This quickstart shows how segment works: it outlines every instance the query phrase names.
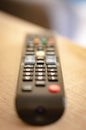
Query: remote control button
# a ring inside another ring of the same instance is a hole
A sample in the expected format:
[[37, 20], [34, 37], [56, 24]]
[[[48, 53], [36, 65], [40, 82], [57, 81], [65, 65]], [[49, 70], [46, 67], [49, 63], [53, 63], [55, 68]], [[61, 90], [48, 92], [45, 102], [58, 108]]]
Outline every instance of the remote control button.
[[27, 38], [27, 42], [26, 40], [27, 44], [27, 46], [32, 47], [34, 46], [33, 39], [34, 38], [29, 38], [31, 37]]
[[30, 72], [25, 72], [24, 71], [23, 76], [32, 76], [34, 74]]
[[43, 51], [37, 51], [36, 53], [36, 57], [45, 57], [45, 52]]
[[44, 50], [44, 47], [42, 46], [38, 46], [37, 48], [38, 52], [39, 50], [42, 51]]
[[39, 60], [43, 60], [44, 62], [44, 57], [38, 57], [35, 59]]
[[47, 55], [55, 55], [55, 52], [46, 52]]
[[38, 76], [44, 76], [46, 74], [43, 72], [36, 72], [35, 75]]
[[54, 38], [49, 38], [48, 41], [49, 44], [55, 44], [55, 42]]
[[57, 69], [51, 68], [53, 69], [47, 69], [48, 72], [57, 72]]
[[58, 81], [57, 76], [49, 76], [48, 79], [50, 81]]
[[30, 76], [24, 76], [23, 79], [23, 81], [32, 81], [34, 79]]
[[27, 43], [31, 43], [30, 42], [32, 43], [33, 41], [33, 37], [27, 37]]
[[52, 55], [47, 55], [46, 58], [46, 64], [56, 64], [56, 56]]
[[36, 53], [32, 52], [27, 52], [24, 54], [29, 55], [34, 55]]
[[45, 80], [45, 77], [43, 76], [38, 76], [37, 75], [36, 80]]
[[55, 51], [55, 49], [50, 47], [46, 49], [48, 50], [46, 51]]
[[44, 68], [46, 67], [42, 64], [39, 64], [35, 67], [38, 68]]
[[34, 44], [39, 44], [40, 43], [40, 39], [39, 38], [35, 38], [34, 40]]
[[53, 84], [49, 86], [48, 89], [49, 92], [56, 93], [60, 92], [61, 90], [60, 86], [57, 84]]
[[27, 91], [25, 92], [29, 91], [32, 91], [32, 86], [28, 85], [24, 85], [23, 87], [22, 85], [22, 91]]
[[24, 72], [33, 72], [34, 70], [35, 69], [29, 68], [24, 68]]
[[52, 44], [47, 44], [47, 48], [54, 48], [54, 45]]
[[45, 81], [37, 81], [35, 82], [36, 86], [43, 87], [41, 86], [45, 86]]
[[37, 60], [37, 64], [44, 64], [44, 60]]
[[47, 65], [48, 68], [57, 68], [57, 66], [55, 65]]
[[45, 38], [42, 38], [42, 44], [46, 45], [48, 42], [49, 41]]
[[33, 55], [29, 55], [25, 57], [25, 59], [24, 63], [27, 64], [35, 64], [35, 56]]
[[40, 69], [40, 67], [36, 67], [36, 71], [38, 69], [45, 70], [45, 67], [41, 67]]
[[45, 72], [45, 69], [39, 68], [35, 70], [37, 71], [35, 72]]
[[48, 76], [57, 76], [57, 73], [55, 72], [48, 72]]
[[26, 51], [29, 52], [34, 52], [34, 48], [27, 48]]
[[24, 65], [24, 68], [34, 68], [34, 65]]

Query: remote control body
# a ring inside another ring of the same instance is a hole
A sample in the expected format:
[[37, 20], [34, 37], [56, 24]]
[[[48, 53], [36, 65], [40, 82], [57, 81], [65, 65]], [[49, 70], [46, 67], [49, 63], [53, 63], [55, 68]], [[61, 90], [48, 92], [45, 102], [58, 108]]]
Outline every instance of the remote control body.
[[46, 34], [47, 35], [38, 35], [38, 36], [31, 34], [33, 35], [28, 35], [26, 38], [22, 55], [21, 59], [20, 68], [17, 86], [16, 101], [16, 109], [18, 114], [21, 119], [30, 124], [35, 125], [44, 125], [49, 124], [55, 121], [60, 118], [64, 111], [65, 107], [65, 98], [63, 81], [61, 68], [56, 41], [54, 37], [54, 36]]

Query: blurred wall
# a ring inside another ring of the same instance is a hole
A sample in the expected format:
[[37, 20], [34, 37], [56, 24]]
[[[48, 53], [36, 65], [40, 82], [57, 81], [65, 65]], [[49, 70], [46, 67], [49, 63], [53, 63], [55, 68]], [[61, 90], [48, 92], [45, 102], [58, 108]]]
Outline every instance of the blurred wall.
[[27, 20], [42, 26], [48, 28], [50, 28], [50, 24], [48, 14], [46, 10], [48, 9], [44, 6], [46, 5], [45, 2], [40, 2], [40, 0], [0, 0], [0, 9], [12, 14], [19, 17]]

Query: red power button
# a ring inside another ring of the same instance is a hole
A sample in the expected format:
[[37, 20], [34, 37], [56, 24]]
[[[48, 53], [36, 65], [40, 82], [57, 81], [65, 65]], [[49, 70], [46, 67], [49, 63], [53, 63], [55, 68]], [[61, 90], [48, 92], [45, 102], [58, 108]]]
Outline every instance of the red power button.
[[60, 92], [61, 89], [59, 85], [57, 84], [53, 84], [49, 86], [48, 89], [49, 91], [53, 93], [57, 93]]

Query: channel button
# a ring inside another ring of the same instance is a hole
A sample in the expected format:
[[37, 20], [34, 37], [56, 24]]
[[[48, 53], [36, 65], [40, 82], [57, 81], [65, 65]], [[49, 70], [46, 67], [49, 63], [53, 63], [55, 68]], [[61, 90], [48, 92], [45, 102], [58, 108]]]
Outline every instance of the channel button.
[[46, 58], [46, 64], [56, 64], [56, 56], [54, 55], [55, 56], [51, 55], [47, 55]]
[[25, 57], [25, 62], [24, 60], [25, 64], [35, 64], [35, 56], [33, 55], [29, 55]]

